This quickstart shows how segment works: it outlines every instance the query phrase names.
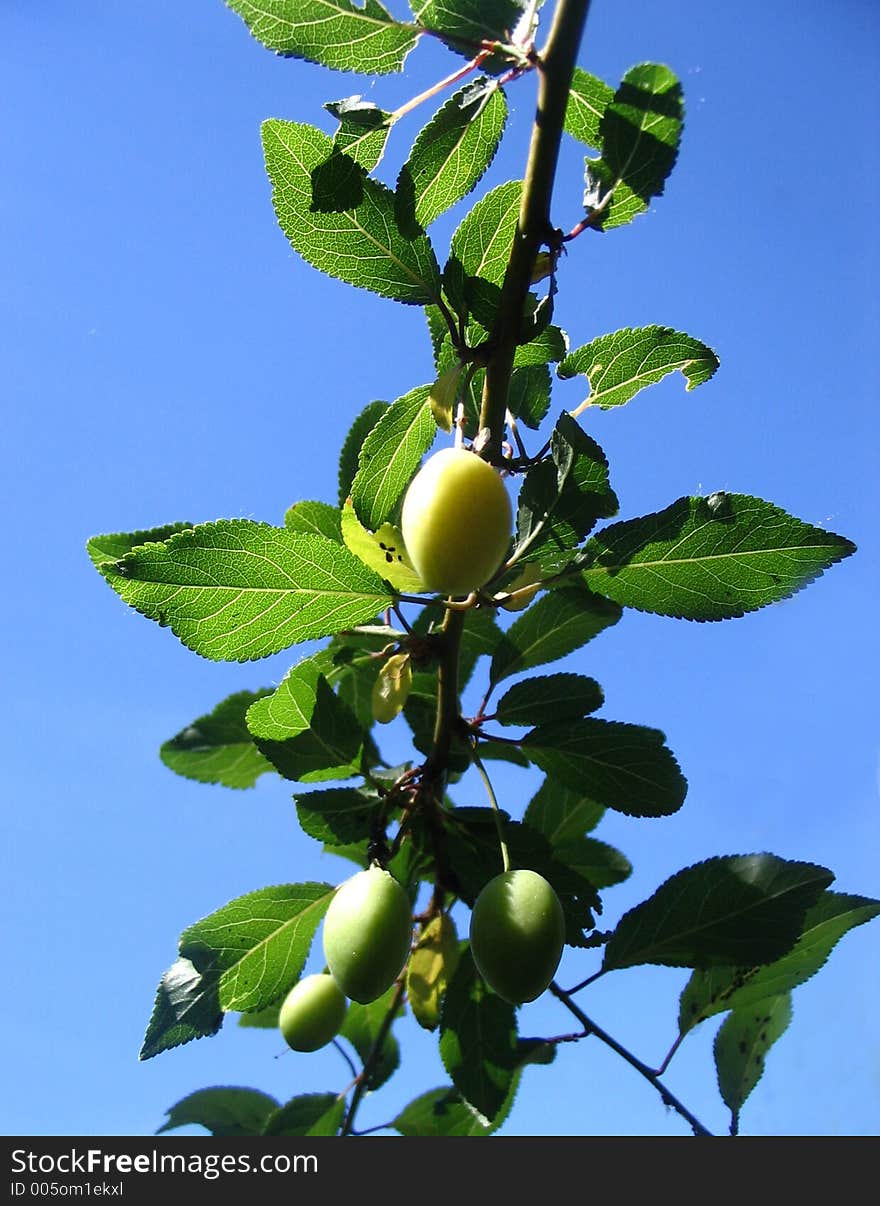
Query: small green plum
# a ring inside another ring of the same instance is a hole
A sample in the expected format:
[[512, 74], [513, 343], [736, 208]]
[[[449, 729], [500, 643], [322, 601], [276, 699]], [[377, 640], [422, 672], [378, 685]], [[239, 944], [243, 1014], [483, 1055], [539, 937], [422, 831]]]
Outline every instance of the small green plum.
[[304, 977], [291, 989], [281, 1006], [279, 1017], [279, 1027], [285, 1040], [294, 1051], [311, 1052], [323, 1047], [333, 1039], [343, 1024], [348, 1004], [344, 994], [330, 974], [320, 973]]
[[561, 904], [553, 888], [544, 877], [528, 868], [504, 871], [486, 884], [477, 898], [472, 913], [470, 928], [471, 951], [478, 971], [490, 988], [509, 1003], [517, 1005], [533, 1000], [544, 992], [552, 980], [560, 961], [565, 939], [565, 920]]
[[498, 471], [473, 452], [459, 447], [446, 447], [430, 457], [412, 480], [404, 499], [401, 517], [401, 529], [409, 558], [427, 590], [455, 596], [466, 595], [484, 585], [501, 565], [509, 545], [512, 528], [512, 509], [506, 488]]
[[323, 948], [328, 968], [342, 992], [352, 1000], [366, 1005], [381, 996], [401, 973], [410, 952], [412, 939], [412, 921], [410, 901], [402, 886], [388, 871], [375, 865], [356, 874], [339, 886], [325, 916], [323, 930]]

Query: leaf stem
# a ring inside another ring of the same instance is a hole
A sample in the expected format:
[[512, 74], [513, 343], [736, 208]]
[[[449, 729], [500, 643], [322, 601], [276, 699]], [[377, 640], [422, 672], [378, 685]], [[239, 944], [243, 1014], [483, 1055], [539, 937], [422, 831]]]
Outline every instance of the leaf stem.
[[393, 123], [425, 101], [430, 99], [444, 90], [458, 82], [479, 66], [486, 58], [490, 57], [492, 51], [488, 49], [483, 49], [475, 57], [458, 70], [450, 74], [392, 112], [389, 119], [389, 124]]
[[554, 982], [549, 989], [577, 1019], [588, 1033], [592, 1034], [622, 1058], [654, 1087], [667, 1107], [674, 1109], [691, 1127], [695, 1135], [708, 1137], [712, 1134], [660, 1080], [657, 1074], [611, 1036], [595, 1024], [571, 999], [568, 993], [563, 990]]

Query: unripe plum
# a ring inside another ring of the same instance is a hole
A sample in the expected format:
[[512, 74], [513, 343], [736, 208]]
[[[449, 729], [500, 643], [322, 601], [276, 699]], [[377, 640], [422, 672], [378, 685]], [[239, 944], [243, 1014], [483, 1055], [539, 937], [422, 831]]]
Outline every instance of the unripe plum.
[[402, 971], [410, 951], [412, 938], [412, 922], [410, 902], [402, 886], [389, 872], [375, 865], [358, 873], [337, 888], [324, 920], [323, 945], [327, 965], [338, 986], [348, 998], [367, 1005], [386, 991]]
[[560, 960], [565, 940], [565, 921], [561, 904], [552, 886], [538, 873], [528, 869], [507, 870], [485, 885], [474, 904], [470, 928], [471, 951], [478, 971], [490, 988], [506, 1001], [516, 1005], [533, 1000], [543, 993], [553, 978]]
[[332, 976], [326, 973], [308, 975], [299, 981], [290, 991], [281, 1006], [279, 1017], [279, 1028], [288, 1045], [295, 1051], [306, 1052], [314, 1051], [324, 1046], [334, 1038], [343, 1024], [348, 1004], [345, 996]]
[[512, 510], [507, 491], [498, 472], [478, 455], [463, 448], [448, 447], [439, 451], [428, 459], [413, 479], [404, 498], [401, 520], [401, 528], [407, 552], [426, 589], [449, 595], [465, 595], [485, 584], [499, 567], [508, 549], [512, 527]]

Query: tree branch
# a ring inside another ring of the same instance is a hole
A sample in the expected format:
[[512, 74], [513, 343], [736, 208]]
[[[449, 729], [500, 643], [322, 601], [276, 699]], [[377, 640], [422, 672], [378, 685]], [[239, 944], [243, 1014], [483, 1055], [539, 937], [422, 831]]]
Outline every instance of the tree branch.
[[688, 1122], [696, 1136], [711, 1136], [711, 1132], [681, 1103], [659, 1079], [656, 1073], [587, 1017], [583, 1012], [558, 985], [552, 983], [549, 989], [577, 1019], [588, 1033], [592, 1034], [622, 1058], [651, 1084], [660, 1095], [665, 1105], [673, 1109]]
[[565, 115], [573, 72], [591, 0], [559, 0], [546, 46], [539, 56], [539, 83], [537, 112], [530, 145], [519, 216], [512, 250], [505, 274], [497, 318], [491, 335], [492, 353], [487, 366], [480, 416], [480, 429], [487, 432], [481, 452], [491, 461], [500, 456], [510, 379], [525, 305], [538, 252], [551, 236], [550, 206]]

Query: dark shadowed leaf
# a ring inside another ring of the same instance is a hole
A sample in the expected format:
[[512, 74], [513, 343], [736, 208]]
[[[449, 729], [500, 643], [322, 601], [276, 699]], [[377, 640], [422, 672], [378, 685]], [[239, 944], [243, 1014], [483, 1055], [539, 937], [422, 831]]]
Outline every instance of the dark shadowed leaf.
[[609, 626], [617, 622], [622, 614], [619, 607], [588, 591], [566, 587], [549, 593], [536, 601], [507, 631], [495, 650], [489, 674], [493, 683], [560, 658], [577, 650]]
[[714, 967], [694, 972], [680, 997], [679, 1030], [684, 1034], [711, 1015], [731, 1009], [746, 1011], [758, 1006], [767, 998], [785, 995], [813, 976], [825, 963], [839, 940], [851, 929], [880, 915], [880, 902], [868, 898], [825, 891], [805, 914], [800, 936], [790, 951], [779, 959], [763, 966], [741, 967]]
[[300, 824], [305, 833], [329, 846], [342, 845], [363, 841], [371, 837], [371, 827], [379, 806], [379, 798], [375, 793], [355, 788], [333, 788], [294, 796]]
[[517, 548], [525, 548], [527, 559], [537, 561], [547, 574], [561, 571], [572, 561], [577, 548], [593, 528], [599, 518], [609, 518], [617, 513], [618, 502], [609, 482], [608, 462], [600, 446], [585, 433], [570, 415], [564, 413], [558, 420], [551, 439], [551, 455], [529, 470], [523, 481], [518, 500], [517, 521]]
[[186, 1125], [200, 1125], [216, 1137], [251, 1136], [261, 1134], [266, 1120], [279, 1104], [275, 1098], [254, 1089], [229, 1086], [221, 1086], [194, 1091], [179, 1101], [167, 1111], [167, 1120], [155, 1133], [162, 1134]]
[[157, 991], [153, 1010], [138, 1058], [144, 1061], [164, 1051], [198, 1038], [216, 1034], [222, 1025], [224, 1013], [220, 1004], [218, 986], [219, 972], [209, 968], [201, 973], [188, 958], [180, 956], [162, 976]]
[[515, 1009], [488, 989], [476, 971], [469, 949], [465, 949], [445, 995], [440, 1024], [440, 1055], [447, 1072], [464, 1099], [490, 1124], [505, 1104], [519, 1062]]
[[562, 673], [548, 676], [535, 676], [514, 685], [500, 698], [496, 706], [496, 718], [502, 724], [528, 727], [580, 718], [598, 709], [604, 701], [602, 689], [596, 680], [573, 673]]
[[[547, 838], [528, 824], [512, 820], [504, 814], [503, 829], [512, 867], [530, 867], [549, 881], [559, 898], [565, 918], [566, 944], [582, 947], [585, 943], [584, 931], [594, 927], [593, 911], [601, 908], [596, 886], [571, 865], [560, 859]], [[472, 905], [482, 888], [503, 870], [496, 823], [491, 808], [457, 808], [446, 816], [446, 843], [450, 869], [455, 878], [458, 893], [465, 902]]]
[[231, 788], [251, 788], [260, 775], [275, 769], [256, 747], [245, 721], [246, 710], [259, 699], [271, 693], [269, 688], [257, 692], [245, 691], [237, 692], [223, 701], [209, 714], [198, 718], [160, 747], [160, 756], [164, 764], [179, 775], [205, 783], [218, 783]]
[[834, 879], [832, 872], [814, 864], [784, 860], [767, 853], [748, 855], [715, 857], [685, 869], [668, 879], [651, 898], [626, 913], [606, 946], [603, 967], [607, 970], [649, 963], [700, 968], [729, 965], [750, 966], [770, 963], [792, 949], [802, 931], [805, 914]]
[[524, 821], [543, 834], [554, 846], [578, 839], [594, 829], [605, 814], [605, 807], [583, 793], [566, 787], [554, 779], [547, 778], [543, 782], [529, 804], [524, 815]]
[[659, 817], [675, 813], [684, 801], [687, 783], [674, 756], [665, 744], [664, 734], [653, 728], [591, 718], [543, 725], [526, 734], [520, 747], [547, 775], [575, 791], [581, 792], [600, 804], [631, 816]]

